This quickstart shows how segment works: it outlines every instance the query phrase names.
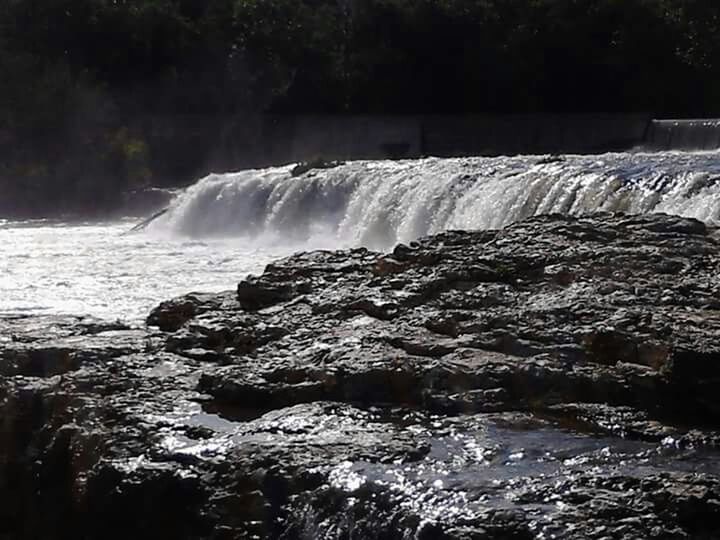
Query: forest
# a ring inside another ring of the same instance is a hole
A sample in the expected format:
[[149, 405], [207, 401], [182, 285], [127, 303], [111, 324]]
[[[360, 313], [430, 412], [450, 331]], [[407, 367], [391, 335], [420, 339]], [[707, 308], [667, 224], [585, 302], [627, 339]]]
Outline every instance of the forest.
[[[644, 112], [660, 117], [696, 117], [720, 115], [720, 4], [705, 0], [4, 0], [0, 5], [0, 210], [26, 200], [25, 212], [47, 212], [48, 201], [64, 210], [65, 201], [107, 209], [123, 190], [148, 185], [183, 183], [204, 170], [227, 122], [248, 126], [246, 136], [252, 136], [252, 119], [258, 115], [310, 113], [353, 114], [575, 112]], [[174, 117], [210, 119], [185, 146], [159, 147], [152, 139], [152, 119], [162, 118], [172, 131]]]

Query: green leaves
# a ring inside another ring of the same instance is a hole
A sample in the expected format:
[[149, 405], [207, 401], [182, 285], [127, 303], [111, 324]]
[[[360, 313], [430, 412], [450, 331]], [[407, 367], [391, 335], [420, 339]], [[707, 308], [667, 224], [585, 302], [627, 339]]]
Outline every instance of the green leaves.
[[[0, 7], [0, 40], [9, 58], [28, 55], [45, 64], [65, 63], [73, 74], [96, 79], [99, 87], [130, 94], [128, 103], [142, 109], [238, 110], [244, 108], [323, 112], [372, 111], [379, 112], [545, 110], [668, 110], [717, 105], [716, 82], [720, 77], [720, 7], [704, 0], [214, 0], [6, 0]], [[692, 89], [703, 79], [711, 91], [699, 104]]]

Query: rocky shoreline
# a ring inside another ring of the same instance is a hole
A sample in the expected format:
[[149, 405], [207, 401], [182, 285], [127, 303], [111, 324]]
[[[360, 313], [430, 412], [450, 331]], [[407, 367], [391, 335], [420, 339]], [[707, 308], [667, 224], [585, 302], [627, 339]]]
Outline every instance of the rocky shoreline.
[[0, 321], [0, 539], [131, 538], [427, 539], [624, 538], [718, 538], [720, 532], [720, 232], [697, 221], [664, 215], [630, 216], [601, 214], [583, 218], [544, 215], [498, 231], [446, 232], [384, 254], [361, 250], [303, 253], [269, 265], [262, 276], [248, 278], [224, 294], [192, 294], [158, 305], [142, 330], [83, 318], [18, 317]]

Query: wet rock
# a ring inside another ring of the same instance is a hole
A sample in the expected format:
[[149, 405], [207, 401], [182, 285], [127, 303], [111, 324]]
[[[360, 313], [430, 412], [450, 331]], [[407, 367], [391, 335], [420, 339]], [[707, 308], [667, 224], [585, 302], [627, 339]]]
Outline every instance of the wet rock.
[[389, 255], [361, 249], [298, 254], [269, 265], [263, 275], [244, 279], [235, 290], [220, 294], [193, 294], [158, 305], [148, 318], [149, 330], [74, 318], [13, 318], [0, 320], [0, 500], [0, 536], [11, 538], [360, 538], [711, 538], [720, 536], [720, 348], [720, 235], [697, 221], [662, 215], [634, 216], [598, 215], [579, 218], [543, 215], [498, 231], [447, 232], [398, 247]]
[[263, 283], [255, 278], [251, 277], [237, 285], [237, 297], [240, 304], [243, 308], [249, 311], [254, 311], [262, 308], [267, 307], [292, 299], [298, 294], [296, 286], [289, 284], [282, 284], [278, 285], [267, 283]]
[[157, 327], [164, 331], [174, 331], [179, 329], [188, 321], [194, 317], [211, 310], [216, 310], [221, 308], [227, 299], [213, 295], [190, 294], [184, 297], [175, 299], [162, 303], [151, 312], [147, 320], [148, 325]]

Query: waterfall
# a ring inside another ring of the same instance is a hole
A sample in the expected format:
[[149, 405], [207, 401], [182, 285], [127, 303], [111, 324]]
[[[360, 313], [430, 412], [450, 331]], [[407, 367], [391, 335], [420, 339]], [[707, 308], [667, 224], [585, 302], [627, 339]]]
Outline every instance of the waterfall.
[[637, 213], [663, 212], [692, 217], [712, 223], [720, 219], [720, 153], [665, 153], [654, 154], [612, 154], [543, 159], [534, 156], [351, 162], [329, 169], [312, 170], [296, 178], [291, 174], [292, 166], [210, 175], [189, 188], [176, 199], [167, 213], [153, 224], [154, 228], [190, 236], [239, 236], [251, 238], [271, 238], [275, 241], [302, 242], [315, 238], [330, 239], [332, 245], [362, 245], [374, 248], [382, 248], [448, 229], [498, 228], [527, 217], [545, 213], [580, 215], [600, 211]]

